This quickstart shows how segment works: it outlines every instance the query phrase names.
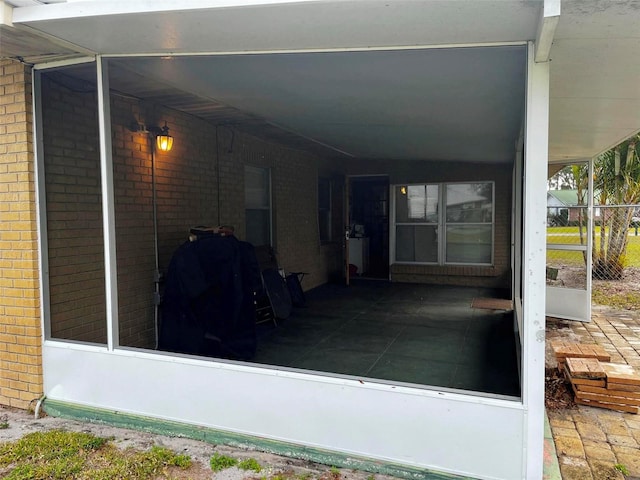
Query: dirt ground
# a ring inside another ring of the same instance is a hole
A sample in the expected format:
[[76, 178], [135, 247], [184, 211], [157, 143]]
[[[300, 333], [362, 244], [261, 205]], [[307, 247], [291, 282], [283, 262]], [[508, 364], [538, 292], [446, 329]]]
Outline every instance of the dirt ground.
[[[194, 464], [187, 472], [176, 469], [171, 471], [171, 478], [199, 480], [209, 479], [224, 480], [234, 480], [271, 478], [277, 476], [282, 480], [298, 478], [325, 480], [371, 480], [372, 473], [347, 469], [340, 469], [339, 474], [329, 466], [252, 450], [212, 444], [184, 438], [166, 436], [114, 427], [107, 425], [81, 422], [46, 416], [35, 420], [33, 413], [0, 406], [0, 423], [6, 423], [8, 427], [0, 429], [0, 443], [16, 440], [31, 432], [59, 429], [70, 431], [84, 432], [105, 438], [113, 438], [112, 442], [121, 449], [132, 448], [146, 451], [155, 445], [167, 448], [177, 453], [189, 455]], [[209, 465], [210, 459], [215, 453], [232, 457], [240, 460], [254, 458], [264, 469], [259, 473], [241, 470], [235, 467], [213, 474]], [[390, 476], [375, 474], [375, 480], [394, 480]]]
[[[548, 410], [571, 408], [577, 408], [571, 387], [565, 376], [557, 369], [557, 361], [548, 341], [545, 350], [545, 406]], [[546, 321], [547, 335], [553, 337], [560, 337], [565, 340], [579, 342], [579, 338], [571, 329], [568, 322], [563, 320], [547, 317]]]
[[[616, 291], [616, 293], [627, 292], [636, 292], [640, 295], [640, 268], [628, 267], [623, 270], [621, 281], [615, 281], [601, 280], [593, 279], [593, 286], [605, 289], [611, 289]], [[556, 280], [547, 279], [547, 284], [551, 286], [558, 286], [572, 288], [585, 288], [586, 282], [586, 272], [584, 267], [578, 267], [559, 264], [554, 266], [558, 269], [558, 275]]]

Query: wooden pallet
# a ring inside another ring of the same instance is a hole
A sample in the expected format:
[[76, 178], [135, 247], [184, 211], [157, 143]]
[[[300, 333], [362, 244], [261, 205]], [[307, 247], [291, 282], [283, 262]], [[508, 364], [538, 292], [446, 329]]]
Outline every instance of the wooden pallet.
[[595, 407], [618, 411], [635, 414], [639, 413], [639, 407], [612, 403], [602, 402], [578, 398], [576, 396], [575, 400], [577, 404]]
[[640, 405], [640, 377], [631, 366], [601, 362], [595, 358], [575, 358], [567, 357], [564, 367], [564, 371], [567, 378], [571, 383], [575, 397], [576, 403], [590, 406], [631, 413], [638, 414]]

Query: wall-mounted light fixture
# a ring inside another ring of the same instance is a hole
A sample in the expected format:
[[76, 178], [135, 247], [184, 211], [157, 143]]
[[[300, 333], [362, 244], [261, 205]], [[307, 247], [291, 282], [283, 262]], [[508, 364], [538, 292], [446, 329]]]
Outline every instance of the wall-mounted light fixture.
[[173, 145], [173, 137], [169, 135], [169, 129], [165, 121], [165, 125], [160, 130], [156, 137], [156, 145], [159, 151], [167, 152], [171, 150]]
[[405, 186], [401, 186], [400, 190], [402, 195], [406, 195], [407, 193], [407, 187]]
[[150, 126], [142, 124], [134, 123], [132, 127], [132, 131], [137, 132], [146, 133], [155, 136], [155, 143], [158, 150], [163, 152], [167, 152], [171, 150], [173, 145], [173, 137], [169, 133], [169, 128], [166, 121], [164, 127]]

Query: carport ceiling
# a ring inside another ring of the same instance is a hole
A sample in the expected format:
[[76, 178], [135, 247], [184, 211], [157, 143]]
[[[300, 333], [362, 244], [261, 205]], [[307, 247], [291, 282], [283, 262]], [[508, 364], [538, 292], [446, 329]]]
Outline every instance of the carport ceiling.
[[[409, 159], [457, 160], [473, 162], [508, 162], [513, 160], [515, 144], [521, 126], [524, 104], [525, 66], [525, 46], [323, 53], [180, 57], [123, 58], [111, 60], [111, 88], [191, 113], [217, 124], [249, 125], [254, 128], [262, 122], [352, 157], [375, 159]], [[158, 82], [167, 85], [164, 90], [158, 88]]]
[[[420, 46], [516, 43], [535, 40], [543, 4], [543, 0], [240, 0], [167, 0], [115, 2], [107, 0], [78, 1], [50, 0], [4, 0], [7, 5], [15, 5], [10, 22], [0, 20], [0, 56], [22, 57], [31, 62], [64, 58], [76, 51], [76, 55], [207, 54], [317, 50], [410, 48]], [[596, 155], [638, 131], [640, 127], [640, 93], [637, 80], [640, 74], [640, 38], [637, 33], [640, 14], [637, 0], [562, 0], [560, 18], [551, 52], [549, 161], [586, 158]], [[481, 129], [490, 127], [493, 117], [485, 118], [477, 131], [469, 128], [482, 95], [483, 75], [495, 73], [482, 69], [470, 72], [469, 78], [454, 77], [440, 92], [444, 101], [447, 91], [464, 87], [478, 96], [470, 106], [462, 100], [449, 102], [449, 111], [409, 108], [422, 119], [431, 111], [430, 121], [439, 114], [443, 129], [449, 121], [461, 121], [459, 128], [451, 128], [446, 136], [435, 135], [435, 146], [419, 122], [389, 125], [397, 130], [420, 132], [408, 137], [429, 147], [426, 151], [397, 138], [393, 145], [405, 145], [393, 153], [405, 158], [442, 157], [441, 146], [448, 145], [445, 157], [465, 158], [465, 149], [476, 144], [472, 159], [482, 150], [489, 156], [501, 157], [488, 146], [488, 133]], [[271, 99], [265, 98], [251, 105], [257, 109], [244, 112], [243, 128], [256, 128], [262, 120], [261, 132], [276, 132], [270, 121], [303, 135], [308, 125], [312, 135], [337, 127], [338, 112], [350, 114], [341, 118], [353, 118], [354, 112], [346, 112], [349, 102], [334, 106], [334, 119], [321, 114], [317, 105], [306, 105], [308, 97], [320, 100], [330, 84], [311, 81], [293, 68], [289, 78], [302, 78], [306, 83], [294, 86], [300, 95], [290, 116], [258, 116]], [[189, 87], [179, 84], [189, 78], [188, 72], [172, 72], [173, 90], [183, 92], [185, 100], [200, 104], [200, 113], [217, 105], [216, 123], [231, 113], [233, 102], [217, 94], [215, 77], [210, 89], [188, 98]], [[357, 156], [386, 155], [379, 147], [384, 137], [374, 127], [365, 144], [354, 147], [362, 132], [355, 126], [341, 129], [333, 146]], [[379, 110], [363, 117], [365, 128], [381, 124], [380, 119], [403, 113], [402, 104], [408, 98], [398, 77], [382, 97], [372, 97], [373, 104], [384, 103]], [[239, 79], [237, 94], [248, 92], [251, 81], [255, 81], [247, 99], [278, 85], [268, 76], [268, 67], [257, 73], [249, 67], [249, 57], [237, 57], [233, 70], [248, 72], [258, 78]], [[144, 67], [150, 74], [171, 69], [149, 60]], [[202, 71], [229, 78], [231, 74], [214, 67], [198, 66]], [[302, 117], [323, 120], [316, 125], [293, 124]], [[300, 146], [305, 138], [288, 133], [290, 143]], [[339, 78], [340, 71], [327, 71], [325, 80]], [[437, 85], [437, 80], [426, 77], [423, 85]], [[43, 37], [27, 42], [26, 32]], [[388, 72], [388, 77], [403, 75], [401, 70]], [[313, 139], [331, 144], [332, 137]], [[435, 75], [436, 60], [428, 72]], [[520, 128], [520, 118], [510, 128]], [[351, 132], [355, 138], [340, 138]], [[434, 107], [424, 99], [422, 106]], [[184, 66], [191, 63], [186, 59], [180, 60]], [[366, 91], [367, 78], [360, 86]], [[136, 60], [126, 61], [135, 68]], [[503, 137], [511, 136], [511, 129]]]

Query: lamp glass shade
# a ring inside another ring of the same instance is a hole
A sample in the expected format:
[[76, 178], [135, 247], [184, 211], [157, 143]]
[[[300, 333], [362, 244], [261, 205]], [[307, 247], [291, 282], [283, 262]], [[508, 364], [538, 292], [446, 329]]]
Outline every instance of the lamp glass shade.
[[173, 145], [173, 137], [167, 134], [161, 134], [156, 137], [156, 142], [158, 150], [165, 152], [167, 152], [171, 150]]

